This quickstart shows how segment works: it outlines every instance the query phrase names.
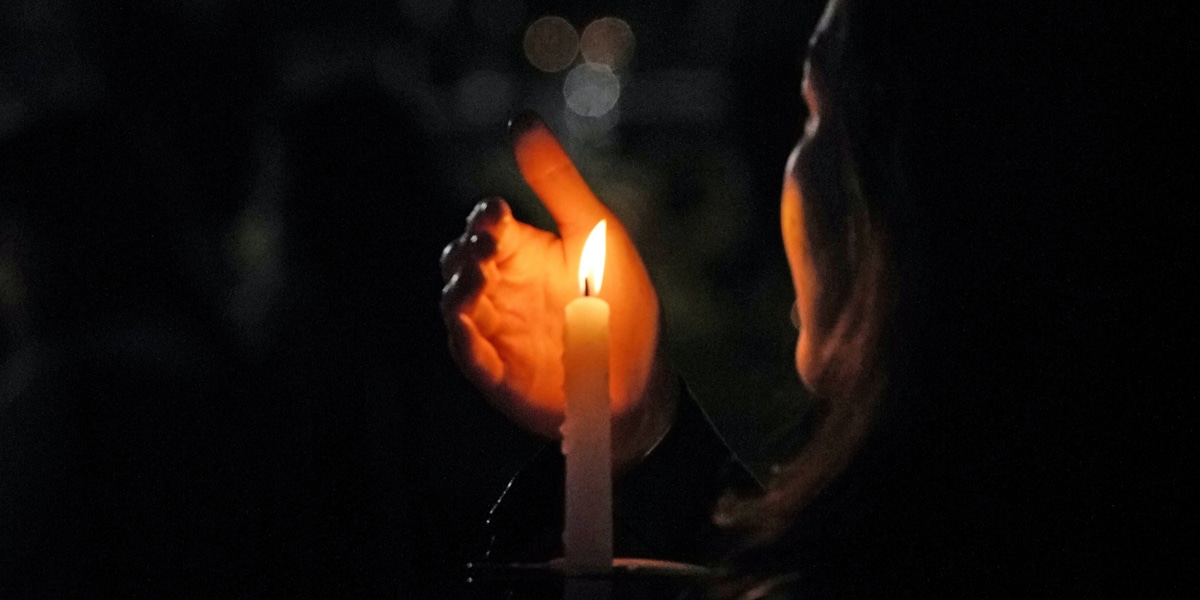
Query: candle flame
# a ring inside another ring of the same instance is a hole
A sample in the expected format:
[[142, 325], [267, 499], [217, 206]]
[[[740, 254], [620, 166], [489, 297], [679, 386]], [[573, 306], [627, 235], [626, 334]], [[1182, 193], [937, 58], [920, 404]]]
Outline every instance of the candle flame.
[[581, 293], [585, 295], [595, 295], [599, 293], [601, 287], [605, 265], [606, 249], [606, 220], [600, 220], [589, 235], [584, 245], [578, 274], [579, 288]]

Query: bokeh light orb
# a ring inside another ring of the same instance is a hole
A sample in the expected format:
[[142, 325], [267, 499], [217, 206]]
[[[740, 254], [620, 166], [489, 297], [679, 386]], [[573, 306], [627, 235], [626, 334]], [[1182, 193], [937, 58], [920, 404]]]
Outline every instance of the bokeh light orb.
[[591, 22], [584, 30], [580, 43], [580, 50], [586, 62], [605, 65], [614, 70], [624, 67], [632, 57], [635, 41], [635, 37], [629, 24], [620, 18], [612, 17], [604, 17]]
[[577, 66], [570, 71], [564, 81], [563, 92], [568, 108], [578, 115], [589, 117], [599, 117], [609, 112], [618, 102], [620, 91], [620, 83], [618, 78], [608, 66], [600, 64], [584, 63]]
[[574, 27], [565, 19], [555, 16], [544, 16], [534, 21], [526, 30], [523, 45], [526, 57], [533, 66], [545, 72], [551, 73], [560, 71], [571, 65], [579, 51], [579, 37]]

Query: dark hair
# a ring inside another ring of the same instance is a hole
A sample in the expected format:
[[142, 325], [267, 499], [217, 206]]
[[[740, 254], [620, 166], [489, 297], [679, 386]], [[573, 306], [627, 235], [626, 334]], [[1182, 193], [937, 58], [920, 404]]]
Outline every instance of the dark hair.
[[[746, 502], [756, 512], [736, 524], [768, 531], [735, 559], [736, 591], [783, 574], [811, 595], [812, 590], [867, 595], [897, 590], [1019, 590], [1044, 576], [1063, 586], [1077, 576], [1058, 563], [1022, 564], [1033, 546], [1044, 543], [1048, 531], [1065, 532], [1061, 498], [1044, 503], [1046, 489], [1070, 498], [1065, 470], [1079, 467], [1055, 453], [1061, 422], [1047, 416], [1052, 408], [1082, 396], [1100, 366], [1075, 330], [1097, 314], [1081, 297], [1081, 283], [1062, 276], [1068, 263], [1086, 267], [1100, 263], [1071, 245], [1091, 239], [1072, 225], [1087, 171], [1078, 162], [1089, 150], [1069, 147], [1084, 130], [1075, 112], [1064, 111], [1062, 82], [1073, 66], [1060, 57], [1082, 52], [1051, 19], [1027, 20], [1013, 7], [968, 3], [959, 6], [899, 1], [843, 0], [824, 25], [827, 37], [812, 50], [841, 139], [839, 172], [827, 172], [845, 191], [807, 220], [821, 277], [845, 285], [855, 274], [820, 252], [822, 244], [845, 244], [847, 216], [860, 211], [884, 229], [892, 291], [883, 350], [886, 381], [875, 426], [844, 471], [802, 507], [786, 506], [787, 494]], [[1072, 552], [1063, 544], [1049, 562]], [[777, 477], [791, 477], [786, 465]]]

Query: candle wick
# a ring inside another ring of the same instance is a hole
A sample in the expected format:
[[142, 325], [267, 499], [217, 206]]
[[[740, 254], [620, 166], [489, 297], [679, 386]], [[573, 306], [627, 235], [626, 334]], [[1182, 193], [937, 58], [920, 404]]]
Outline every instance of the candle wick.
[[590, 281], [589, 278], [585, 278], [584, 283], [584, 296], [590, 296], [590, 290], [589, 285]]

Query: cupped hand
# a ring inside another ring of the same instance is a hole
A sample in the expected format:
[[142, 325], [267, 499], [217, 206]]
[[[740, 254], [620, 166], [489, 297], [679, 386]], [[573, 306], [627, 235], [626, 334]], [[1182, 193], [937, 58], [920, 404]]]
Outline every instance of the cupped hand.
[[577, 278], [581, 251], [588, 235], [600, 220], [607, 220], [607, 251], [602, 287], [597, 295], [610, 305], [610, 391], [612, 412], [614, 465], [617, 472], [637, 462], [669, 429], [676, 403], [672, 378], [659, 352], [659, 306], [657, 296], [641, 258], [623, 225], [591, 191], [556, 138], [540, 119], [528, 113], [510, 123], [515, 155], [521, 174], [551, 214], [559, 231], [558, 236], [516, 220], [502, 198], [482, 200], [468, 217], [466, 232], [447, 246], [441, 260], [444, 281], [442, 312], [448, 329], [451, 352], [466, 376], [482, 391], [491, 403], [522, 428], [547, 438], [558, 438], [564, 412], [563, 327], [565, 304], [581, 295]]

